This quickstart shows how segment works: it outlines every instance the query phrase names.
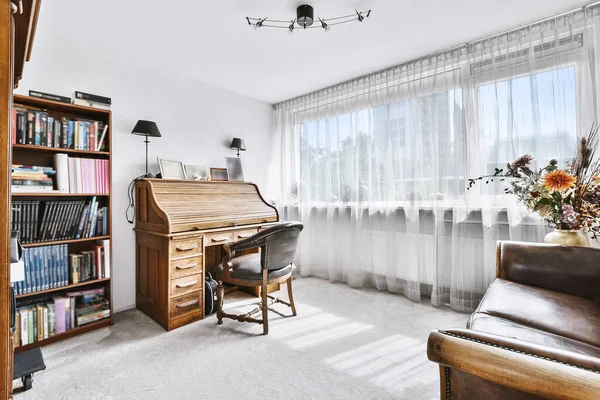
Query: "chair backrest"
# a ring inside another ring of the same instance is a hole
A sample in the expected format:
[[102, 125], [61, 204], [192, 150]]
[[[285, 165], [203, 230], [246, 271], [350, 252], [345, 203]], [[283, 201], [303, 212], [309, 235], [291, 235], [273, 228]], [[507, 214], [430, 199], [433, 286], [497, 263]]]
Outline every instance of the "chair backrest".
[[285, 222], [269, 228], [259, 233], [263, 238], [264, 241], [262, 246], [261, 259], [262, 268], [272, 270], [284, 267], [292, 263], [294, 258], [300, 234], [303, 229], [303, 224], [299, 222]]

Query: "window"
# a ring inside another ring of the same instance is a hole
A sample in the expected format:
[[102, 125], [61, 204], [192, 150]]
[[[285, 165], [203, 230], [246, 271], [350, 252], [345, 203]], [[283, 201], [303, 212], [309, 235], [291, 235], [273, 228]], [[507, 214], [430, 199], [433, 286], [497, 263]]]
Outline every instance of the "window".
[[[474, 93], [463, 97], [463, 90], [459, 80], [454, 78], [455, 85], [445, 84], [444, 90], [433, 91], [430, 84], [424, 92], [422, 83], [405, 85], [407, 95], [401, 100], [332, 117], [301, 123], [300, 128], [300, 183], [297, 194], [301, 202], [307, 203], [425, 203], [435, 200], [451, 204], [465, 201], [465, 178], [494, 173], [495, 167], [502, 168], [523, 154], [531, 154], [537, 163], [534, 167], [544, 166], [554, 157], [562, 167], [575, 156], [577, 143], [576, 92], [576, 66], [572, 64], [533, 73], [491, 81], [480, 74], [477, 78], [481, 82], [472, 86]], [[504, 187], [500, 184], [481, 187], [481, 194], [494, 195], [503, 194]], [[468, 112], [476, 116], [477, 129], [472, 129], [467, 137], [464, 118]]]
[[[563, 167], [575, 157], [577, 144], [575, 65], [482, 85], [477, 88], [479, 133], [481, 138], [482, 158], [486, 168], [482, 173], [492, 174], [495, 168], [506, 168], [507, 164], [526, 153], [534, 156], [535, 168], [544, 167], [553, 158], [559, 160], [559, 167]], [[501, 194], [502, 188], [496, 185], [485, 190], [489, 193]]]
[[302, 199], [309, 202], [378, 202], [424, 200], [442, 196], [460, 196], [464, 191], [463, 152], [462, 93], [461, 89], [452, 89], [338, 116], [304, 123], [300, 127], [300, 168]]

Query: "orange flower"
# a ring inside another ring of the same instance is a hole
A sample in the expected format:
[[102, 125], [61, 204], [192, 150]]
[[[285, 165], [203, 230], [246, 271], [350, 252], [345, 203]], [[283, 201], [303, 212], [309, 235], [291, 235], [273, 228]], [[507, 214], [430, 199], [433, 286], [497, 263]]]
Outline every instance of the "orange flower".
[[568, 189], [575, 185], [576, 181], [575, 177], [563, 170], [557, 170], [546, 175], [543, 179], [543, 183], [546, 188], [550, 190], [556, 190], [560, 191]]

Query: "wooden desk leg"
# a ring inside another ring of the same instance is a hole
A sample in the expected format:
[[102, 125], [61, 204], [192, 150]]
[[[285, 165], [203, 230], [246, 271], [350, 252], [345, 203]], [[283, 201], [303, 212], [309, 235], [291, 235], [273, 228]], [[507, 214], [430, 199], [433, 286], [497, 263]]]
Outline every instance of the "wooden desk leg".
[[223, 282], [218, 280], [218, 284], [216, 292], [217, 292], [217, 311], [218, 325], [221, 325], [223, 322], [222, 318], [223, 310], [223, 303], [224, 291]]

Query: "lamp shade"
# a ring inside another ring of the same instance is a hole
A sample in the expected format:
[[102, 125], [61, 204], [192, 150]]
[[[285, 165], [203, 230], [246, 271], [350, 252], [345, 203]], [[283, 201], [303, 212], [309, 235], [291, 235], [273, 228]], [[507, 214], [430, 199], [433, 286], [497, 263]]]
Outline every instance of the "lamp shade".
[[246, 149], [245, 144], [243, 140], [239, 138], [234, 138], [231, 143], [230, 148], [232, 149], [236, 149], [239, 151], [245, 151]]
[[136, 124], [131, 133], [137, 135], [152, 137], [161, 137], [161, 134], [155, 122], [151, 121], [143, 120], [138, 120]]

